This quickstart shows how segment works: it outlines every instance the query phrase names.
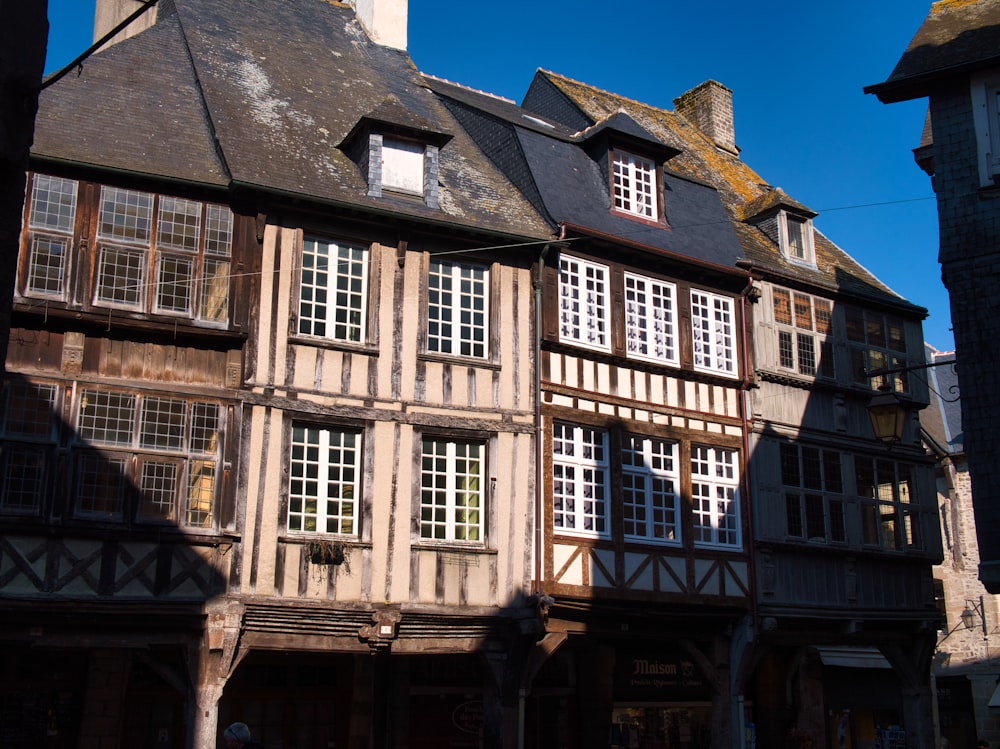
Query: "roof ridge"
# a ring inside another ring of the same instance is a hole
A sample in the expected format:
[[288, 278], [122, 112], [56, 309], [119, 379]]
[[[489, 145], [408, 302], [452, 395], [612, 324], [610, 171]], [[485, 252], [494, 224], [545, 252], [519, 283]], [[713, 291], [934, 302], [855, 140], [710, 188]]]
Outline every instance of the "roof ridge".
[[517, 106], [515, 101], [506, 97], [489, 92], [442, 78], [428, 73], [420, 72], [420, 75], [425, 78], [437, 81], [465, 90], [502, 101]]
[[[679, 116], [675, 110], [663, 108], [658, 106], [616, 93], [598, 86], [577, 80], [565, 75], [539, 68], [539, 72], [562, 79], [568, 82], [594, 90], [611, 96], [624, 102], [628, 102], [649, 109], [664, 113], [675, 117]], [[623, 108], [619, 106], [619, 111]]]

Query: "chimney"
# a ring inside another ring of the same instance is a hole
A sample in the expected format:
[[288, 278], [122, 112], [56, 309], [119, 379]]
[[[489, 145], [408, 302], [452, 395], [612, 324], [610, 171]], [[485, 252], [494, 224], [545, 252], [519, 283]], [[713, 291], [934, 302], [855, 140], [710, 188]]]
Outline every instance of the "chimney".
[[714, 80], [708, 80], [673, 100], [676, 112], [690, 122], [714, 142], [717, 147], [738, 156], [739, 150], [735, 144], [735, 138], [732, 96], [732, 91]]
[[[93, 41], [96, 42], [143, 5], [137, 0], [96, 0], [94, 20]], [[147, 10], [108, 42], [109, 46], [135, 35], [154, 24], [157, 16], [156, 5]]]
[[355, 8], [356, 16], [371, 39], [375, 42], [382, 45], [405, 51], [407, 44], [407, 0], [348, 0], [349, 4]]

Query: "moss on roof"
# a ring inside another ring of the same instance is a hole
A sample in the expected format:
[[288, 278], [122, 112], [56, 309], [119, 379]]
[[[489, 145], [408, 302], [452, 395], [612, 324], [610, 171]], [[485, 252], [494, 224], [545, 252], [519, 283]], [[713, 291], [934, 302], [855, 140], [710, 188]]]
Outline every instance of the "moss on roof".
[[896, 304], [910, 305], [839, 247], [819, 232], [815, 232], [816, 269], [788, 262], [774, 242], [757, 227], [745, 223], [745, 218], [759, 213], [759, 207], [777, 195], [789, 206], [814, 215], [813, 211], [771, 186], [737, 156], [719, 148], [691, 122], [680, 114], [621, 96], [549, 71], [539, 70], [537, 75], [542, 76], [596, 123], [622, 110], [654, 136], [682, 152], [667, 163], [667, 168], [681, 175], [696, 179], [712, 186], [718, 191], [748, 258], [778, 274], [851, 294]]

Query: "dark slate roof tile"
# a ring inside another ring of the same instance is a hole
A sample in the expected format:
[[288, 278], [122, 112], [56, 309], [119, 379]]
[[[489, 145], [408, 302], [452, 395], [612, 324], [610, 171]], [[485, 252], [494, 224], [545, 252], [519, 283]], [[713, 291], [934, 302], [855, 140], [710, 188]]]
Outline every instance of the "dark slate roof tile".
[[[668, 226], [655, 226], [612, 212], [607, 173], [583, 148], [594, 131], [576, 133], [557, 125], [545, 126], [511, 102], [440, 81], [428, 81], [449, 105], [468, 132], [472, 134], [491, 158], [536, 201], [536, 206], [556, 224], [567, 224], [599, 234], [616, 237], [674, 255], [735, 270], [735, 262], [743, 256], [737, 237], [714, 187], [668, 171], [664, 174], [664, 199]], [[614, 130], [657, 147], [666, 157], [677, 152], [649, 133], [627, 113], [611, 113], [600, 130]]]
[[[642, 127], [658, 139], [678, 149], [680, 153], [669, 161], [669, 169], [715, 188], [742, 246], [741, 255], [767, 273], [816, 285], [830, 290], [892, 305], [921, 317], [927, 313], [923, 308], [911, 304], [887, 287], [852, 257], [817, 230], [814, 234], [815, 240], [816, 268], [812, 268], [788, 261], [781, 253], [777, 245], [756, 227], [743, 223], [748, 211], [759, 213], [760, 206], [775, 198], [774, 189], [737, 156], [723, 151], [686, 119], [675, 113], [617, 95], [548, 71], [538, 70], [526, 99], [534, 101], [570, 101], [594, 123], [624, 109]], [[811, 210], [781, 192], [782, 199], [798, 210], [814, 215]]]
[[35, 156], [72, 163], [99, 164], [109, 169], [219, 186], [229, 183], [229, 176], [217, 152], [210, 124], [177, 18], [169, 15], [144, 33], [120, 43], [85, 61], [79, 75], [71, 73], [41, 93], [33, 150]]
[[[200, 134], [213, 133], [229, 174], [216, 179], [240, 187], [290, 195], [297, 198], [378, 211], [390, 210], [416, 218], [509, 235], [550, 237], [550, 229], [506, 178], [487, 160], [424, 83], [406, 53], [372, 43], [347, 6], [323, 0], [173, 0], [174, 12], [149, 30], [96, 56], [88, 66], [105, 71], [101, 79], [85, 92], [90, 101], [100, 101], [112, 90], [122, 101], [115, 126], [135, 132], [149, 128], [150, 106], [131, 107], [131, 101], [166, 101], [177, 124], [159, 140], [162, 159], [175, 160], [173, 139], [192, 138], [192, 121], [203, 118]], [[369, 197], [366, 175], [338, 146], [363, 118], [391, 106], [394, 115], [420, 130], [455, 135], [439, 152], [439, 210], [417, 201]], [[35, 153], [102, 165], [109, 138], [96, 148], [76, 149], [65, 131], [75, 128], [80, 97], [68, 102], [62, 80], [50, 89], [50, 99], [39, 114], [42, 146], [56, 138], [63, 147]], [[186, 76], [155, 72], [160, 60], [184, 60], [190, 54]], [[136, 170], [155, 176], [165, 173], [158, 163], [140, 158], [132, 162]], [[181, 82], [192, 86], [196, 80], [205, 102], [174, 94]], [[111, 143], [113, 152], [128, 163], [136, 143]], [[144, 48], [144, 59], [121, 51]], [[58, 122], [49, 115], [57, 109], [64, 115]]]
[[930, 11], [887, 80], [882, 83], [865, 87], [865, 92], [877, 94], [883, 102], [894, 102], [926, 95], [927, 84], [936, 77], [1000, 63], [1000, 0], [941, 0], [932, 4]]

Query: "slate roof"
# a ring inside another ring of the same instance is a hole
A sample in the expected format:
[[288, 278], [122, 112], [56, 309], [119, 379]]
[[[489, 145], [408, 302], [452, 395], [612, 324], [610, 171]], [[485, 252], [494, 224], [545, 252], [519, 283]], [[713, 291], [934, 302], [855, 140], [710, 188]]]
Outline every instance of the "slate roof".
[[936, 80], [956, 74], [966, 74], [976, 69], [1000, 64], [1000, 0], [942, 0], [933, 3], [927, 16], [907, 47], [892, 73], [885, 82], [865, 87], [865, 93], [875, 93], [882, 102], [889, 103], [926, 96], [930, 86]]
[[[957, 372], [954, 366], [947, 365], [955, 362], [955, 352], [940, 352], [925, 343], [926, 362], [936, 364], [946, 363], [944, 366], [936, 366], [925, 370], [931, 394], [930, 406], [920, 412], [920, 425], [932, 442], [932, 447], [935, 451], [953, 455], [964, 454], [964, 435], [962, 425], [960, 395]], [[909, 376], [923, 376], [918, 369]]]
[[484, 150], [535, 203], [536, 207], [556, 226], [562, 223], [595, 235], [614, 236], [653, 250], [735, 271], [735, 262], [743, 257], [741, 247], [715, 188], [682, 175], [665, 171], [665, 207], [669, 228], [657, 227], [612, 212], [607, 172], [586, 152], [586, 144], [609, 131], [632, 142], [639, 142], [669, 157], [678, 151], [638, 124], [627, 112], [615, 112], [581, 133], [532, 114], [511, 102], [428, 76], [428, 86], [437, 93]]
[[[837, 292], [891, 305], [912, 315], [925, 316], [927, 310], [906, 301], [820, 232], [815, 230], [816, 269], [789, 262], [776, 245], [761, 229], [745, 221], [779, 193], [738, 157], [720, 149], [692, 123], [676, 113], [623, 97], [545, 70], [539, 70], [525, 99], [532, 102], [547, 101], [552, 104], [546, 113], [580, 124], [580, 117], [592, 124], [620, 111], [628, 113], [635, 122], [659, 140], [679, 150], [680, 154], [668, 162], [669, 169], [678, 174], [711, 186], [717, 191], [742, 247], [740, 254], [764, 272], [788, 279], [796, 279]], [[809, 215], [814, 213], [781, 191], [780, 195], [795, 211]]]
[[[347, 5], [325, 0], [174, 0], [162, 6], [155, 26], [86, 60], [81, 74], [67, 76], [42, 93], [33, 152], [36, 167], [45, 160], [122, 170], [154, 178], [170, 178], [206, 186], [283, 195], [299, 200], [375, 211], [507, 235], [549, 238], [552, 230], [480, 151], [428, 89], [406, 53], [372, 43]], [[440, 134], [439, 175], [439, 210], [412, 199], [367, 196], [367, 179], [360, 169], [338, 146], [365, 116]]]

